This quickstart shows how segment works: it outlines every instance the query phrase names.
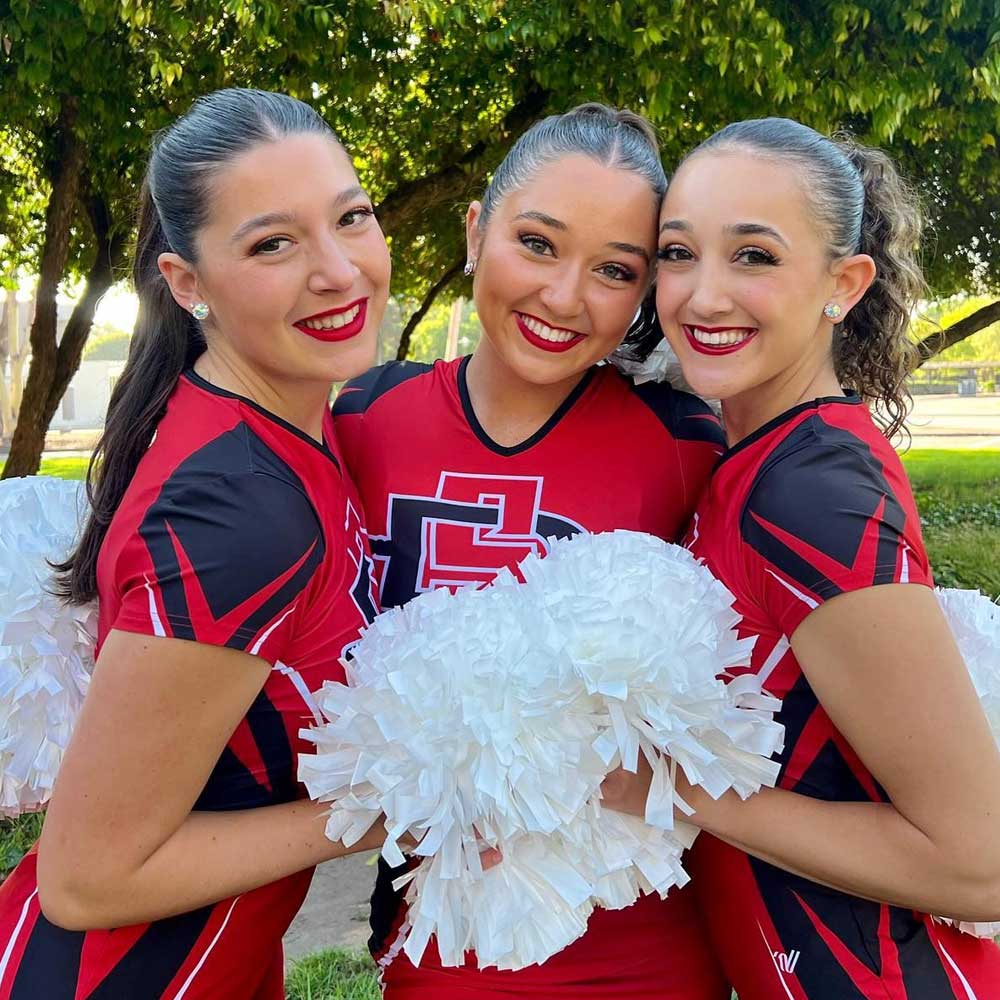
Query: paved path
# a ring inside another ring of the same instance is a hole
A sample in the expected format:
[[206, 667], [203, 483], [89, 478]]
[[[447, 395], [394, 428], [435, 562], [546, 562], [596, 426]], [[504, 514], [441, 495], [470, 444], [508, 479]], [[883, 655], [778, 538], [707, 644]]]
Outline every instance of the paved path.
[[286, 961], [329, 947], [364, 949], [368, 938], [369, 900], [375, 878], [375, 865], [367, 863], [375, 854], [360, 854], [324, 863], [317, 868], [308, 897], [284, 938]]
[[912, 448], [965, 449], [1000, 449], [1000, 395], [965, 397], [953, 395], [924, 395], [914, 397], [914, 407], [908, 425], [913, 440]]

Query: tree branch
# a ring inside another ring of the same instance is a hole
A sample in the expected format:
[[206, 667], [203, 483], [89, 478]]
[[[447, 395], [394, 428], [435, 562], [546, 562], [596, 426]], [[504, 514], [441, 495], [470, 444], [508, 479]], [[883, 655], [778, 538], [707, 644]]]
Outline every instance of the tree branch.
[[974, 334], [1000, 320], [1000, 299], [984, 306], [968, 316], [958, 321], [945, 329], [936, 331], [917, 343], [918, 359], [912, 371], [919, 369], [923, 364], [943, 351], [966, 339]]
[[[469, 187], [480, 180], [480, 161], [491, 147], [485, 140], [480, 140], [452, 163], [435, 172], [400, 184], [384, 198], [376, 208], [376, 214], [384, 231], [390, 235], [398, 231], [406, 222], [445, 200], [461, 200], [469, 191]], [[531, 89], [514, 105], [505, 117], [499, 130], [508, 144], [518, 137], [538, 116], [544, 108], [549, 94], [534, 84]]]
[[401, 333], [397, 356], [397, 360], [402, 361], [408, 357], [411, 336], [417, 326], [426, 314], [439, 294], [455, 277], [463, 267], [464, 259], [459, 259], [447, 269], [435, 284], [431, 286], [419, 306], [410, 317]]

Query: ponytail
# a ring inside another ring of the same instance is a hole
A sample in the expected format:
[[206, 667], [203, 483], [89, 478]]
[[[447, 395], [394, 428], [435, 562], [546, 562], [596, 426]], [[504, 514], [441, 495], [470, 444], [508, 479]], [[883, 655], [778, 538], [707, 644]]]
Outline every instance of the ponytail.
[[97, 598], [97, 560], [107, 529], [150, 443], [182, 371], [191, 365], [204, 349], [205, 341], [196, 321], [176, 303], [156, 264], [160, 254], [171, 251], [147, 183], [141, 192], [137, 242], [132, 277], [140, 306], [125, 368], [111, 395], [103, 433], [96, 446], [88, 468], [87, 489], [90, 511], [79, 544], [64, 564], [57, 565], [57, 594], [72, 604], [84, 604]]
[[834, 338], [834, 363], [841, 382], [873, 404], [887, 436], [891, 437], [903, 428], [911, 398], [905, 382], [916, 362], [917, 350], [907, 332], [911, 315], [926, 289], [918, 258], [923, 222], [917, 199], [884, 152], [843, 139], [836, 140], [857, 171], [865, 191], [858, 251], [872, 257], [877, 268], [874, 282], [841, 324], [839, 337]]

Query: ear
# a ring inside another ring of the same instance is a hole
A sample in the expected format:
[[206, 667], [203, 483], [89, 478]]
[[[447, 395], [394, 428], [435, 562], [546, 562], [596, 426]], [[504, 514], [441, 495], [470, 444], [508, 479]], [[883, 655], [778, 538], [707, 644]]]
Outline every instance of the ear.
[[478, 201], [472, 201], [469, 206], [466, 218], [467, 257], [470, 261], [479, 259], [482, 240], [482, 232], [479, 225], [482, 212], [482, 204]]
[[865, 294], [877, 275], [877, 270], [873, 258], [866, 254], [857, 254], [838, 261], [831, 270], [835, 283], [830, 300], [840, 305], [843, 311], [840, 322]]
[[172, 252], [166, 252], [159, 255], [157, 261], [159, 269], [168, 285], [177, 304], [188, 312], [196, 302], [203, 301], [198, 286], [198, 280], [193, 266], [177, 254]]

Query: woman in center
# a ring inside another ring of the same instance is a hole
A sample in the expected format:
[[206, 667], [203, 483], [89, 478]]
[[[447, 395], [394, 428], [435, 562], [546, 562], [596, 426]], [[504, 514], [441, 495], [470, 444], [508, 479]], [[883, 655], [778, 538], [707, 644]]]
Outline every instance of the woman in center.
[[[483, 335], [472, 356], [432, 365], [395, 361], [347, 384], [333, 407], [337, 435], [366, 510], [382, 606], [395, 607], [432, 588], [486, 585], [503, 567], [513, 568], [530, 553], [546, 553], [549, 539], [626, 528], [677, 541], [723, 446], [721, 427], [704, 403], [663, 383], [634, 383], [604, 361], [620, 344], [652, 279], [658, 208], [666, 183], [654, 134], [643, 117], [591, 103], [537, 123], [516, 143], [467, 217], [468, 264]], [[372, 903], [372, 952], [380, 965], [387, 1000], [510, 997], [728, 1000], [729, 994], [686, 889], [672, 891], [667, 899], [646, 895], [625, 911], [595, 911], [585, 936], [543, 964], [515, 972], [479, 969], [471, 953], [464, 968], [443, 968], [432, 940], [417, 969], [401, 951], [406, 922], [405, 904], [391, 883], [399, 874], [381, 862]]]

